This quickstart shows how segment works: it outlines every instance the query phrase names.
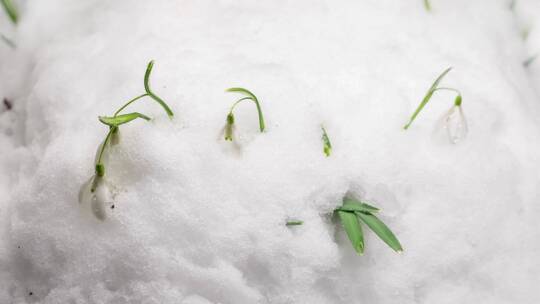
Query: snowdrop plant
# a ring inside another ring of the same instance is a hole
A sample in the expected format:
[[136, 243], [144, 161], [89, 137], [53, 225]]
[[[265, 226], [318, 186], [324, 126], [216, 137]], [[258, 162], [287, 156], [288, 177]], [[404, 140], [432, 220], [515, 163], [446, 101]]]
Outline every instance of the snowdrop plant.
[[452, 68], [448, 68], [436, 79], [415, 111], [412, 115], [408, 123], [403, 128], [407, 130], [425, 106], [431, 99], [435, 91], [444, 90], [455, 92], [457, 95], [454, 100], [454, 104], [443, 117], [444, 128], [446, 129], [450, 142], [454, 144], [465, 138], [468, 132], [467, 122], [462, 109], [462, 95], [460, 91], [456, 89], [447, 87], [439, 87], [439, 84], [444, 77]]
[[235, 129], [235, 118], [233, 112], [236, 106], [240, 103], [244, 101], [252, 101], [256, 106], [258, 114], [260, 132], [264, 132], [265, 126], [264, 118], [260, 104], [256, 96], [248, 90], [243, 88], [230, 88], [225, 91], [228, 92], [232, 92], [239, 93], [245, 96], [236, 101], [231, 107], [226, 119], [226, 124], [224, 130], [225, 140], [229, 141], [233, 141]]
[[13, 23], [16, 24], [18, 21], [18, 13], [15, 7], [12, 2], [12, 0], [0, 0], [5, 11], [8, 16]]
[[324, 126], [321, 126], [322, 132], [323, 132], [322, 136], [323, 146], [323, 151], [324, 153], [327, 157], [330, 156], [332, 150], [332, 146]]
[[90, 202], [92, 212], [97, 219], [105, 220], [105, 205], [112, 205], [112, 186], [106, 178], [106, 173], [105, 160], [107, 156], [107, 147], [120, 143], [119, 131], [119, 127], [132, 121], [140, 118], [149, 121], [150, 117], [137, 112], [133, 112], [125, 114], [120, 114], [124, 109], [136, 101], [144, 97], [149, 97], [161, 105], [169, 117], [172, 118], [174, 114], [166, 103], [151, 90], [149, 82], [150, 77], [153, 67], [153, 61], [149, 61], [144, 78], [144, 83], [145, 93], [138, 96], [128, 101], [122, 106], [111, 116], [98, 116], [100, 122], [107, 126], [109, 130], [104, 140], [98, 147], [95, 159], [95, 173], [87, 182], [83, 184], [79, 193], [79, 204]]
[[364, 238], [363, 229], [361, 223], [363, 223], [367, 226], [383, 241], [391, 248], [397, 252], [402, 252], [403, 249], [399, 241], [390, 229], [380, 220], [374, 214], [381, 211], [377, 208], [368, 204], [347, 197], [343, 199], [343, 205], [335, 210], [340, 220], [353, 247], [358, 254], [362, 255], [364, 251]]

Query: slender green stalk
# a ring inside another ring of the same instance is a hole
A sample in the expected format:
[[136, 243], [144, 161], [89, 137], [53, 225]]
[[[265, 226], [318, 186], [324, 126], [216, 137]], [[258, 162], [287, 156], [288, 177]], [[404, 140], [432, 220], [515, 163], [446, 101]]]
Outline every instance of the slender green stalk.
[[12, 22], [15, 24], [17, 24], [18, 20], [18, 14], [17, 10], [13, 4], [11, 0], [0, 0], [4, 9]]
[[106, 146], [107, 146], [113, 132], [115, 132], [115, 127], [111, 127], [108, 132], [104, 141], [100, 149], [99, 155], [96, 164], [96, 174], [101, 177], [105, 175], [105, 170], [104, 166], [101, 161]]
[[132, 99], [125, 104], [116, 111], [113, 116], [117, 116], [120, 112], [132, 103], [139, 99], [149, 95], [146, 93]]

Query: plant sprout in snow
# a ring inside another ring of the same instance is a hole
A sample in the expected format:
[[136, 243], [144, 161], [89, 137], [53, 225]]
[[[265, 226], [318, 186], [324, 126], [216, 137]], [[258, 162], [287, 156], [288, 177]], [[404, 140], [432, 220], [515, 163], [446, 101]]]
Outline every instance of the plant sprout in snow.
[[16, 9], [12, 2], [12, 0], [0, 0], [4, 9], [6, 13], [9, 17], [11, 21], [15, 24], [18, 22], [18, 14]]
[[435, 92], [441, 90], [453, 91], [457, 94], [453, 105], [445, 115], [443, 118], [445, 128], [447, 132], [450, 141], [455, 144], [466, 137], [468, 130], [467, 123], [462, 108], [462, 95], [457, 89], [445, 87], [439, 87], [439, 84], [444, 77], [452, 68], [448, 68], [437, 78], [431, 86], [423, 99], [411, 117], [408, 123], [403, 128], [407, 130], [425, 106], [430, 100]]
[[230, 88], [225, 91], [228, 92], [235, 92], [241, 94], [245, 96], [236, 101], [232, 106], [227, 116], [226, 121], [225, 132], [224, 130], [225, 136], [225, 140], [232, 141], [234, 137], [235, 125], [235, 118], [233, 112], [236, 106], [243, 101], [252, 101], [256, 106], [258, 114], [260, 132], [263, 132], [265, 128], [264, 118], [262, 112], [260, 104], [256, 96], [252, 93], [246, 89], [242, 88]]
[[404, 251], [399, 241], [388, 227], [373, 214], [380, 211], [379, 209], [368, 204], [360, 202], [356, 200], [348, 198], [343, 198], [343, 205], [335, 210], [338, 215], [340, 220], [353, 247], [358, 254], [363, 254], [364, 250], [364, 235], [362, 226], [362, 222], [371, 229], [382, 240], [391, 248], [397, 252]]
[[95, 161], [95, 174], [83, 185], [79, 194], [79, 202], [83, 203], [90, 200], [91, 208], [94, 215], [101, 220], [105, 220], [105, 212], [104, 206], [108, 204], [112, 204], [112, 195], [111, 186], [105, 177], [106, 173], [105, 160], [107, 155], [106, 150], [108, 146], [119, 144], [119, 126], [139, 118], [149, 121], [149, 117], [143, 114], [136, 112], [120, 114], [127, 106], [144, 97], [148, 96], [161, 105], [170, 118], [174, 115], [168, 105], [150, 89], [149, 80], [153, 65], [153, 61], [149, 61], [144, 79], [144, 83], [145, 93], [130, 100], [122, 106], [111, 116], [101, 116], [98, 118], [100, 122], [108, 126], [109, 130], [104, 140], [98, 148]]
[[323, 146], [323, 151], [324, 153], [327, 157], [330, 156], [332, 150], [332, 146], [324, 126], [321, 126], [322, 132], [323, 132], [322, 136]]
[[303, 221], [301, 220], [289, 220], [286, 222], [286, 226], [298, 226], [303, 224]]
[[533, 55], [528, 58], [523, 62], [523, 66], [525, 67], [529, 67], [537, 58], [539, 55], [540, 54], [537, 54]]

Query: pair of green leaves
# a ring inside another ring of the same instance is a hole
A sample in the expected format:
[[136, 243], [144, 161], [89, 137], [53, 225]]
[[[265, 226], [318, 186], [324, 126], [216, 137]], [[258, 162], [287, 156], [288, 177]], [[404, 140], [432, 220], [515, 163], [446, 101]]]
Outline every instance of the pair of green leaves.
[[348, 198], [344, 198], [343, 205], [335, 210], [338, 215], [350, 241], [351, 241], [353, 247], [358, 254], [363, 254], [364, 250], [364, 236], [361, 222], [368, 226], [382, 240], [395, 251], [399, 252], [403, 251], [402, 247], [399, 241], [390, 229], [380, 220], [373, 214], [381, 211], [377, 208], [365, 203], [360, 202], [356, 200]]

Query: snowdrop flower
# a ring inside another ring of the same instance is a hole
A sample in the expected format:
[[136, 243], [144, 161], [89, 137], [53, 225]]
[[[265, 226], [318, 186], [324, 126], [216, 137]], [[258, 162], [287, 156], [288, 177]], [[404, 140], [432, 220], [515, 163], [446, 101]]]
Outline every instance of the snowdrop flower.
[[461, 140], [465, 138], [468, 132], [467, 122], [462, 109], [461, 102], [462, 99], [460, 95], [458, 95], [453, 106], [450, 109], [443, 117], [444, 128], [445, 128], [449, 139], [451, 143], [456, 144]]
[[113, 198], [111, 189], [110, 185], [103, 175], [103, 177], [96, 174], [83, 184], [79, 193], [79, 203], [86, 207], [89, 205], [91, 211], [94, 216], [101, 221], [105, 220], [106, 216], [106, 206], [110, 206], [113, 205]]
[[235, 130], [236, 129], [234, 123], [234, 115], [231, 113], [230, 112], [227, 116], [225, 128], [224, 127], [225, 140], [232, 141]]

